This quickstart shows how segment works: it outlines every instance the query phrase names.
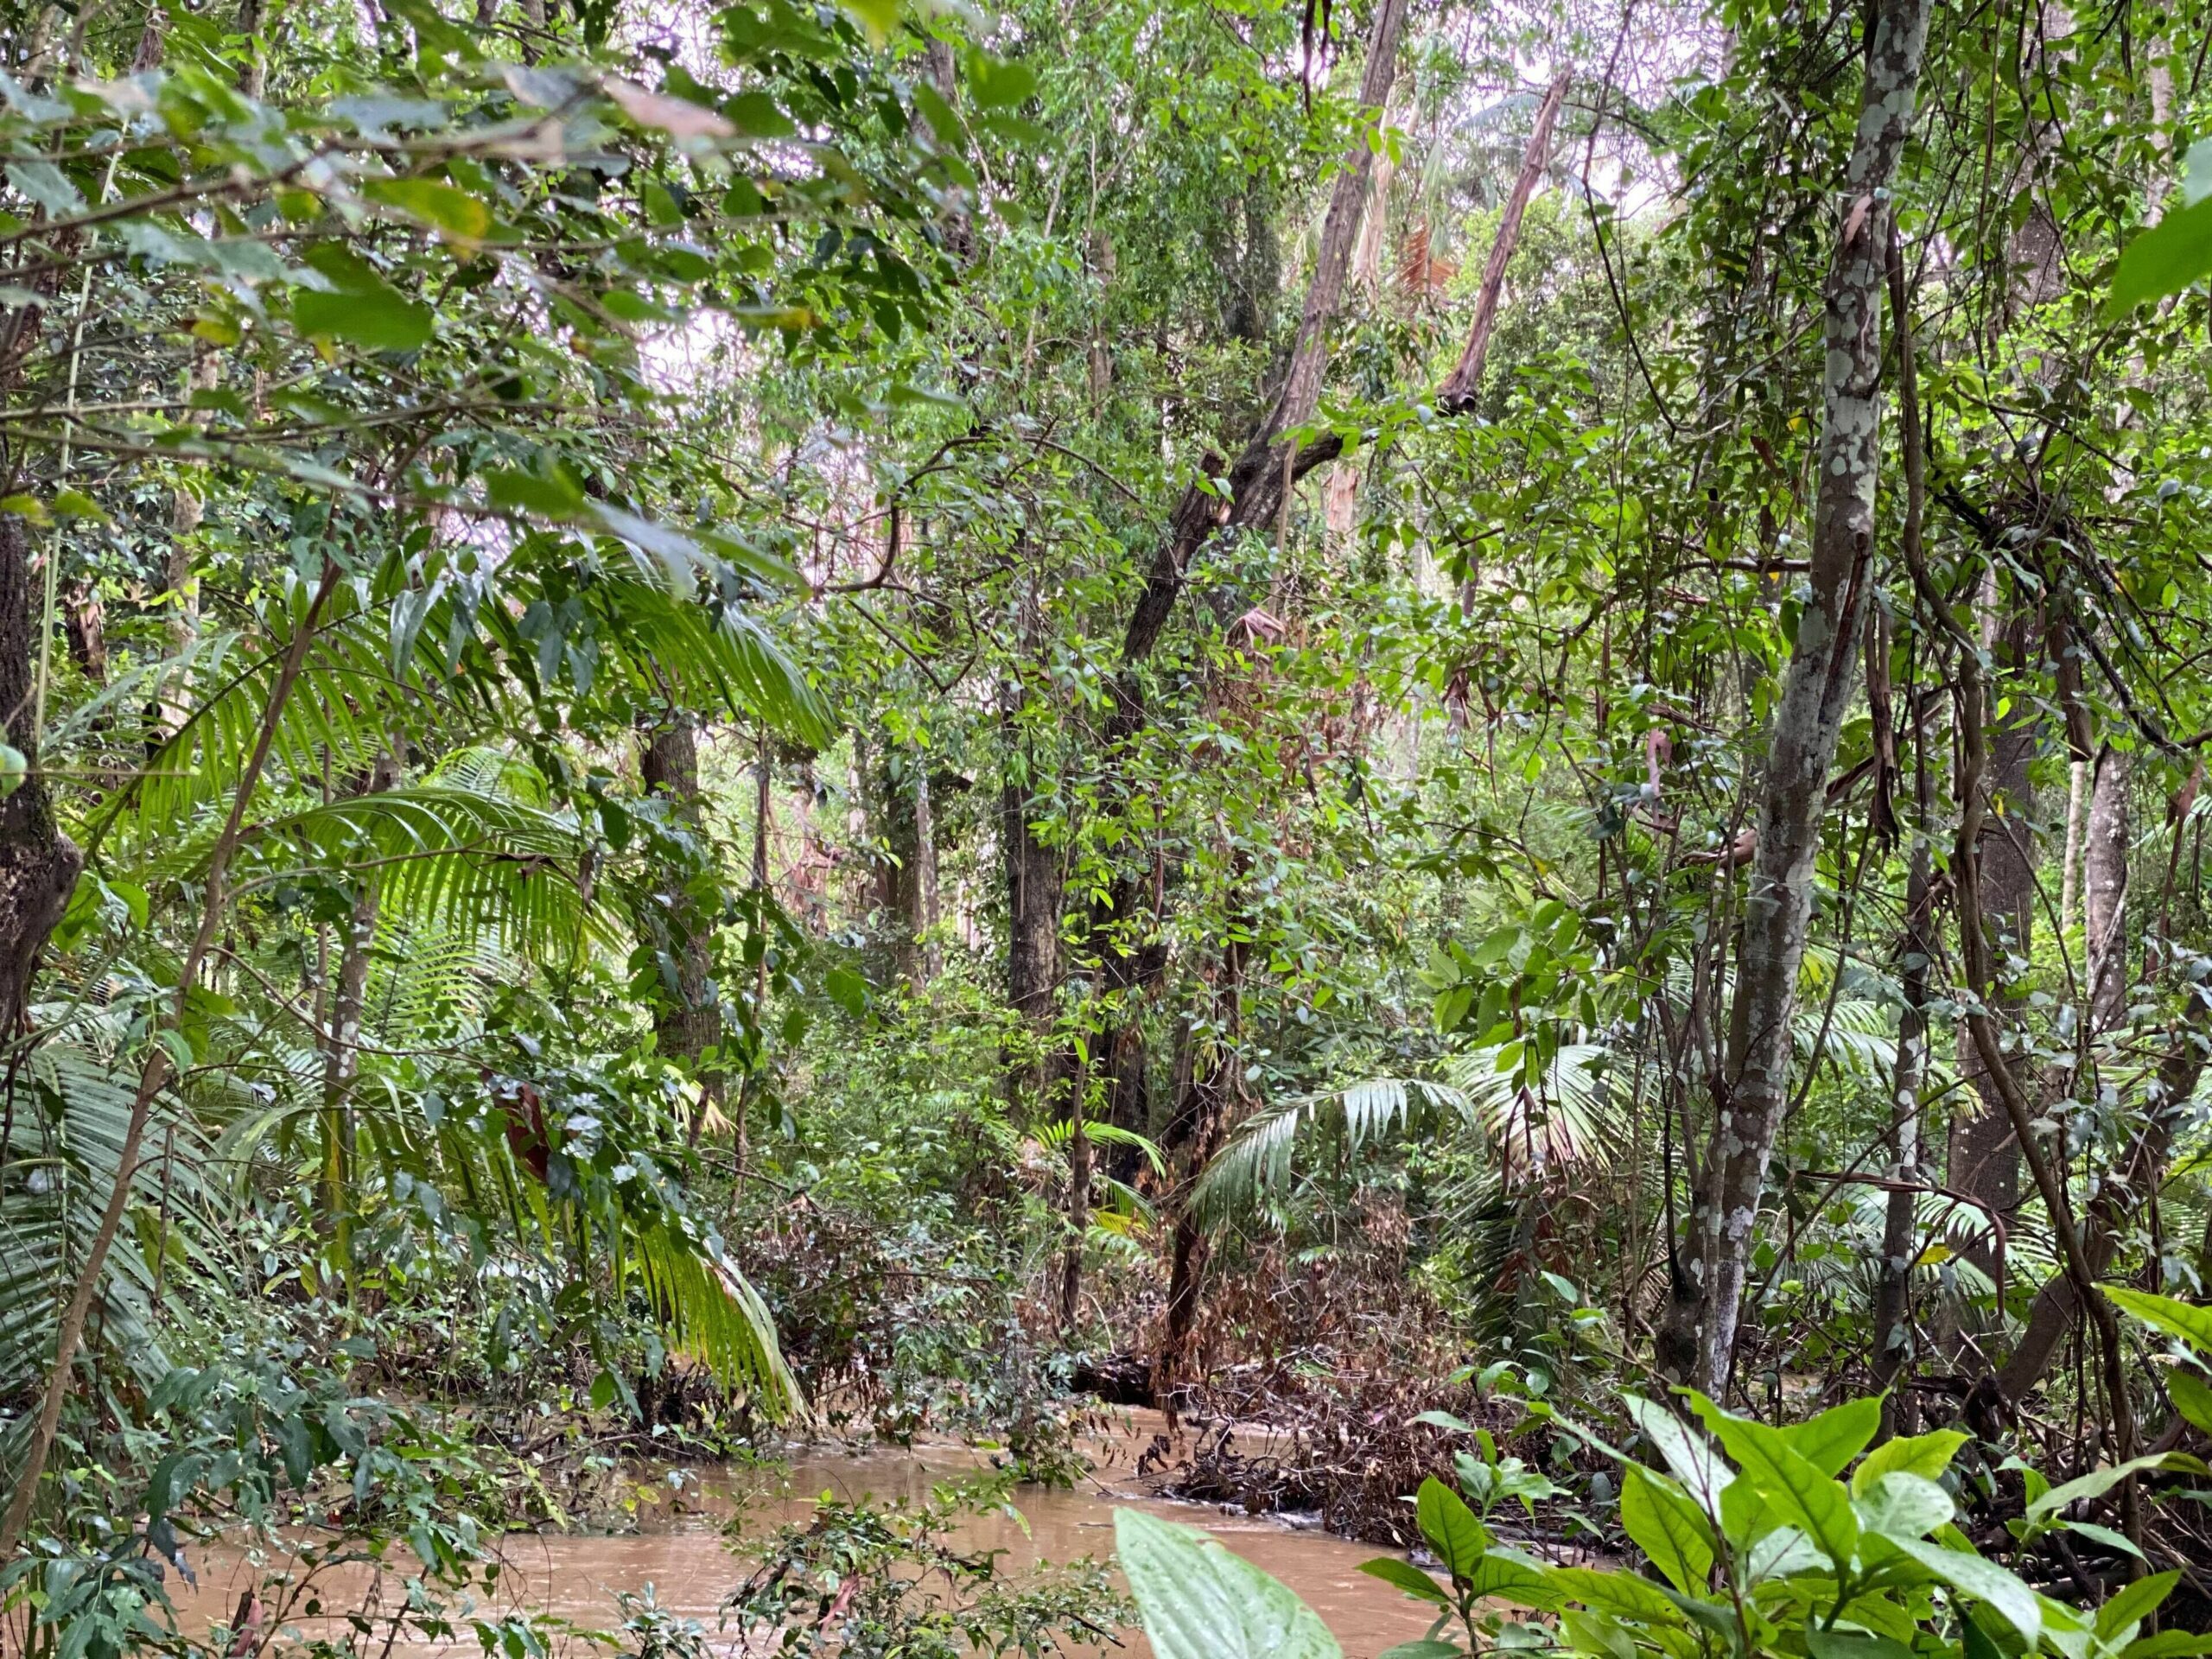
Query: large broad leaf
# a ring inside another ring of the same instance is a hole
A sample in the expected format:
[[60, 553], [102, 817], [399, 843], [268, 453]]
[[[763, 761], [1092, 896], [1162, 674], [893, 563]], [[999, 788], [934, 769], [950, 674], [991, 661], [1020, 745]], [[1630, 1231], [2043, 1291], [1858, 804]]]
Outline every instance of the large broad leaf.
[[1620, 1521], [1630, 1538], [1675, 1588], [1686, 1594], [1697, 1593], [1707, 1585], [1714, 1558], [1707, 1523], [1694, 1502], [1677, 1491], [1669, 1490], [1639, 1467], [1631, 1465], [1624, 1470], [1620, 1500]]
[[1582, 1567], [1552, 1568], [1548, 1575], [1554, 1587], [1567, 1598], [1588, 1608], [1628, 1622], [1675, 1626], [1686, 1622], [1681, 1611], [1666, 1592], [1649, 1581], [1630, 1573]]
[[1853, 1471], [1852, 1483], [1854, 1494], [1864, 1495], [1888, 1472], [1906, 1472], [1933, 1481], [1947, 1471], [1957, 1451], [1969, 1437], [1955, 1430], [1941, 1430], [1915, 1437], [1894, 1439], [1872, 1450]]
[[1535, 1562], [1495, 1550], [1485, 1555], [1463, 1583], [1465, 1592], [1475, 1598], [1501, 1599], [1540, 1611], [1556, 1611], [1563, 1599], [1550, 1580], [1546, 1567]]
[[1812, 1659], [1912, 1659], [1912, 1649], [1891, 1639], [1867, 1632], [1808, 1628], [1805, 1634], [1806, 1647]]
[[1343, 1659], [1341, 1648], [1315, 1614], [1285, 1586], [1200, 1532], [1154, 1518], [1141, 1510], [1123, 1507], [1116, 1512], [1117, 1552], [1158, 1659]]
[[1644, 1437], [1658, 1450], [1678, 1481], [1709, 1516], [1719, 1516], [1721, 1496], [1734, 1477], [1710, 1444], [1693, 1433], [1664, 1407], [1636, 1395], [1624, 1394], [1624, 1405]]
[[1807, 1421], [1778, 1431], [1789, 1446], [1824, 1476], [1835, 1478], [1869, 1442], [1880, 1426], [1880, 1396], [1870, 1396], [1847, 1402], [1820, 1414]]
[[1471, 1578], [1491, 1543], [1486, 1530], [1463, 1499], [1433, 1476], [1425, 1478], [1417, 1494], [1417, 1520], [1422, 1532], [1455, 1581]]
[[2183, 290], [2212, 273], [2212, 200], [2169, 212], [2157, 225], [2130, 239], [2122, 251], [2115, 273], [2108, 309], [2116, 317], [2139, 305]]
[[2166, 1599], [2179, 1580], [2179, 1570], [2172, 1570], [2140, 1579], [2116, 1592], [2098, 1611], [2095, 1623], [2096, 1635], [2107, 1641], [2148, 1616]]
[[2056, 1514], [2069, 1504], [2100, 1497], [2134, 1473], [2171, 1468], [2195, 1474], [2202, 1469], [2202, 1463], [2183, 1454], [2164, 1453], [2143, 1456], [2122, 1464], [2101, 1468], [2044, 1492], [2028, 1505], [2026, 1514], [2031, 1522]]
[[[2212, 1357], [2212, 1308], [2185, 1303], [2173, 1298], [2119, 1287], [2105, 1287], [2102, 1294], [2124, 1311], [2183, 1340], [2198, 1351]], [[2212, 199], [2203, 205], [2212, 207]]]
[[1845, 1489], [1795, 1452], [1780, 1432], [1768, 1426], [1727, 1414], [1700, 1396], [1694, 1402], [1700, 1414], [1738, 1465], [1740, 1478], [1750, 1481], [1778, 1512], [1799, 1524], [1840, 1568], [1847, 1566], [1854, 1555], [1859, 1531], [1858, 1518]]
[[371, 350], [406, 352], [420, 349], [430, 340], [435, 321], [431, 308], [401, 293], [359, 254], [333, 243], [308, 249], [302, 258], [321, 277], [321, 287], [296, 289], [292, 302], [293, 320], [302, 333], [312, 337], [335, 339]]
[[1391, 1585], [1418, 1599], [1447, 1607], [1453, 1605], [1452, 1596], [1430, 1576], [1408, 1562], [1395, 1557], [1379, 1557], [1361, 1563], [1359, 1570]]
[[2044, 1619], [2036, 1594], [2012, 1573], [1974, 1554], [1945, 1548], [1924, 1540], [1891, 1539], [1893, 1544], [1961, 1594], [1983, 1603], [2013, 1625], [2031, 1650], [2041, 1641]]
[[2195, 1373], [2177, 1368], [2168, 1372], [2164, 1379], [2169, 1395], [2176, 1409], [2184, 1420], [2199, 1428], [2212, 1432], [2212, 1387]]
[[1955, 1503], [1942, 1487], [1920, 1475], [1893, 1470], [1884, 1475], [1856, 1499], [1855, 1506], [1864, 1528], [1892, 1539], [1923, 1536], [1954, 1518]]

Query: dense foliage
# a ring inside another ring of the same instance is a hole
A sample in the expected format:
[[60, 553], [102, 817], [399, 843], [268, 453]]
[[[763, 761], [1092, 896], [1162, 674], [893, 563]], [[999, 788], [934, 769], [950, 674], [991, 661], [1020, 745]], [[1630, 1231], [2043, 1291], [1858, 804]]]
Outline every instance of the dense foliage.
[[[2203, 882], [2212, 164], [2203, 7], [1778, 3], [1222, 5], [457, 0], [93, 0], [17, 6], [0, 53], [0, 1630], [27, 1655], [287, 1644], [282, 1597], [213, 1632], [175, 1627], [166, 1599], [200, 1539], [320, 1527], [283, 1594], [374, 1562], [414, 1586], [351, 1650], [460, 1633], [505, 1528], [626, 1520], [640, 1461], [773, 1458], [794, 1438], [964, 1438], [1025, 1482], [1079, 1478], [1109, 1404], [1164, 1411], [1144, 1478], [1434, 1553], [1387, 1571], [1465, 1643], [1603, 1653], [2178, 1655], [2212, 1618], [2202, 1490], [2212, 1261], [2212, 910]], [[829, 1505], [732, 1567], [728, 1618], [797, 1651], [1044, 1651], [1117, 1615], [1094, 1568], [1019, 1580], [957, 1541], [971, 1497]], [[1138, 1520], [1137, 1596], [1209, 1574], [1320, 1654], [1311, 1613]], [[607, 1640], [674, 1655], [710, 1640], [645, 1599]], [[1557, 1566], [1564, 1543], [1633, 1547], [1628, 1571]], [[518, 1656], [546, 1639], [521, 1615], [474, 1630]]]

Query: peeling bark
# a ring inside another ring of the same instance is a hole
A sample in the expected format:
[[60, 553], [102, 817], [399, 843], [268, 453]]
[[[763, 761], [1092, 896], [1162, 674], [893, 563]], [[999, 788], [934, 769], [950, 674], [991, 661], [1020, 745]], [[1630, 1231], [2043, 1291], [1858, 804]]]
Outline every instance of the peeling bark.
[[1856, 676], [1860, 622], [1871, 583], [1875, 493], [1879, 465], [1883, 293], [1891, 210], [1888, 190], [1913, 117], [1928, 22], [1928, 0], [1878, 0], [1872, 8], [1861, 114], [1846, 175], [1837, 238], [1824, 300], [1827, 368], [1808, 601], [1802, 609], [1769, 744], [1766, 794], [1738, 947], [1736, 1022], [1743, 1035], [1726, 1082], [1692, 1218], [1699, 1296], [1698, 1386], [1718, 1398], [1726, 1392], [1765, 1173], [1787, 1102], [1796, 983], [1806, 944], [1826, 784]]

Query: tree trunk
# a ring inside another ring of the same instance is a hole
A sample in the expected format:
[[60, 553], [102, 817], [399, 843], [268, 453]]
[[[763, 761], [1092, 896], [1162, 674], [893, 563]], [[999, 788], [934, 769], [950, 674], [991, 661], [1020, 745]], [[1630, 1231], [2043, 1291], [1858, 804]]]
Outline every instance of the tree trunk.
[[[1891, 1097], [1893, 1116], [1890, 1139], [1891, 1188], [1886, 1198], [1882, 1251], [1875, 1298], [1875, 1347], [1872, 1367], [1875, 1387], [1884, 1391], [1884, 1435], [1911, 1431], [1909, 1422], [1900, 1426], [1900, 1400], [1891, 1389], [1912, 1354], [1911, 1270], [1919, 1252], [1916, 1199], [1926, 1181], [1921, 1169], [1922, 1131], [1919, 1096], [1928, 1051], [1928, 983], [1936, 944], [1932, 860], [1933, 795], [1923, 734], [1915, 747], [1916, 810], [1907, 884], [1904, 926], [1900, 945], [1903, 1001]], [[1904, 409], [1904, 443], [1916, 443], [1916, 409]], [[1908, 506], [1908, 535], [1918, 540], [1918, 503]], [[1904, 389], [1900, 405], [1914, 404], [1917, 392]], [[1910, 337], [1901, 326], [1900, 352], [1910, 351]], [[1900, 385], [1910, 388], [1913, 378], [1907, 370]]]
[[[369, 969], [379, 912], [380, 881], [373, 873], [359, 874], [329, 1008], [325, 1047], [322, 1122], [324, 1141], [321, 1226], [331, 1242], [336, 1270], [350, 1278], [352, 1260], [350, 1213], [356, 1135], [348, 1098], [356, 1072]], [[377, 758], [359, 793], [378, 795], [396, 786], [400, 773], [397, 755], [388, 753]]]
[[1060, 1327], [1064, 1337], [1071, 1337], [1076, 1328], [1080, 1303], [1083, 1257], [1090, 1221], [1090, 1196], [1093, 1176], [1091, 1150], [1086, 1126], [1087, 1071], [1078, 1066], [1070, 1100], [1069, 1178], [1066, 1222], [1068, 1232], [1064, 1253], [1060, 1300]]
[[[655, 928], [666, 963], [674, 965], [677, 983], [664, 984], [654, 1014], [658, 1050], [691, 1071], [709, 1100], [719, 1098], [719, 1083], [712, 1066], [702, 1066], [702, 1057], [719, 1044], [723, 1020], [712, 976], [712, 923], [690, 888], [696, 869], [670, 868]], [[674, 825], [697, 840], [700, 869], [710, 859], [701, 812], [696, 729], [690, 717], [679, 711], [650, 736], [640, 766], [648, 793], [669, 801]]]
[[2090, 765], [2077, 758], [2069, 763], [2069, 795], [2058, 925], [2063, 938], [2069, 935], [2077, 912], [2084, 827], [2089, 790]]
[[911, 886], [914, 908], [912, 922], [917, 942], [917, 984], [925, 986], [934, 980], [941, 966], [941, 947], [936, 936], [940, 919], [938, 872], [934, 815], [925, 753], [918, 747], [912, 751], [915, 848], [914, 880]]
[[[137, 1159], [153, 1102], [173, 1075], [169, 1048], [158, 1037], [149, 1044], [118, 1154], [116, 1180], [59, 1323], [54, 1356], [4, 1516], [0, 1516], [0, 1562], [13, 1560], [54, 1440], [89, 1311], [131, 1192]], [[323, 608], [343, 572], [334, 561], [327, 561], [280, 665], [248, 760], [208, 860], [199, 926], [183, 961], [162, 1030], [176, 1031], [213, 945], [226, 907], [227, 870], [282, 717], [317, 631]], [[29, 681], [29, 639], [10, 639], [16, 614], [28, 615], [27, 560], [3, 556], [22, 548], [21, 529], [0, 518], [0, 699], [30, 688], [10, 684], [10, 677]], [[7, 920], [6, 808], [0, 806], [0, 940], [6, 938]], [[18, 716], [24, 703], [20, 695], [8, 706]], [[56, 836], [73, 863], [76, 852]], [[17, 1011], [22, 1005], [21, 985], [15, 991]]]
[[1806, 942], [1827, 779], [1854, 684], [1861, 617], [1871, 584], [1874, 502], [1880, 454], [1881, 310], [1891, 209], [1889, 186], [1912, 119], [1928, 22], [1928, 0], [1874, 0], [1860, 121], [1846, 176], [1841, 219], [1825, 294], [1827, 369], [1808, 601], [1801, 613], [1770, 741], [1766, 791], [1738, 950], [1736, 1026], [1742, 1033], [1694, 1210], [1700, 1318], [1696, 1385], [1718, 1399], [1726, 1392], [1765, 1173], [1786, 1104], [1796, 982]]
[[1033, 1028], [1041, 1030], [1051, 1020], [1056, 982], [1058, 931], [1064, 893], [1058, 850], [1046, 843], [1035, 828], [1034, 806], [1027, 776], [1017, 777], [1010, 772], [1001, 789], [1001, 836], [1008, 910], [1007, 994], [1010, 1006]]
[[24, 1027], [29, 986], [48, 936], [64, 910], [81, 868], [81, 855], [56, 824], [46, 782], [39, 766], [40, 734], [35, 727], [38, 600], [31, 574], [29, 539], [24, 519], [0, 514], [0, 711], [9, 743], [22, 754], [29, 766], [22, 782], [0, 803], [0, 1044], [13, 1044]]
[[[2030, 766], [2041, 743], [2043, 724], [2035, 697], [2014, 696], [2014, 716], [1991, 731], [1986, 802], [1979, 862], [1978, 905], [1989, 939], [1991, 962], [2000, 966], [2012, 956], [2025, 960], [2031, 944], [2037, 884], [2032, 831], [2034, 800]], [[1948, 1185], [1986, 1205], [2010, 1226], [2020, 1205], [2020, 1154], [1998, 1089], [1968, 1033], [1961, 1027], [1957, 1064], [1980, 1100], [1978, 1113], [1953, 1121], [1948, 1157]], [[1994, 585], [1985, 595], [1985, 645], [1998, 673], [2021, 673], [2033, 665], [2034, 652], [2030, 619], [2018, 607], [1999, 623]], [[1965, 1258], [1994, 1281], [1999, 1271], [1994, 1236], [1979, 1236], [1961, 1250]], [[2002, 1328], [2001, 1311], [1986, 1325], [1960, 1334], [1979, 1340]], [[1999, 972], [1996, 988], [2001, 1001], [2012, 998], [2011, 975]], [[1985, 721], [1993, 718], [2002, 680], [1989, 691]]]
[[1572, 77], [1562, 73], [1552, 83], [1537, 112], [1518, 175], [1508, 196], [1485, 266], [1469, 336], [1459, 359], [1439, 391], [1437, 403], [1440, 410], [1460, 410], [1471, 405], [1478, 395], [1488, 348], [1508, 267], [1516, 250], [1527, 204], [1549, 162], [1553, 127]]
[[[1918, 1255], [1917, 1198], [1926, 1182], [1921, 1168], [1923, 1140], [1919, 1097], [1929, 1046], [1928, 981], [1936, 944], [1932, 855], [1935, 807], [1924, 711], [1913, 705], [1914, 812], [1904, 933], [1900, 942], [1903, 997], [1892, 1095], [1891, 1188], [1885, 1204], [1883, 1243], [1875, 1299], [1873, 1380], [1883, 1392], [1882, 1438], [1914, 1432], [1912, 1401], [1893, 1386], [1913, 1358], [1911, 1272]], [[1923, 569], [1925, 507], [1924, 450], [1917, 397], [1916, 351], [1901, 245], [1891, 224], [1887, 274], [1899, 370], [1897, 398], [1906, 491], [1900, 548], [1910, 569]], [[1885, 686], [1890, 636], [1883, 613], [1873, 617]], [[1878, 717], [1887, 721], [1886, 698], [1877, 705]]]
[[[2106, 745], [2098, 754], [2091, 794], [2083, 883], [2092, 1038], [2101, 1035], [2123, 1022], [2127, 998], [2125, 912], [2130, 842], [2130, 757]], [[2143, 1124], [2118, 1168], [2107, 1171], [2086, 1211], [2081, 1242], [2090, 1271], [2100, 1277], [2112, 1266], [2126, 1229], [2162, 1179], [2177, 1112], [2194, 1094], [2202, 1066], [2202, 1004], [2192, 995], [2190, 1018], [2159, 1067]], [[2018, 1402], [2043, 1379], [2078, 1317], [2079, 1300], [2071, 1280], [2063, 1272], [2044, 1284], [2031, 1307], [2022, 1335], [1998, 1377], [2007, 1399]]]
[[2124, 926], [2131, 834], [2130, 813], [2131, 756], [2106, 744], [2098, 754], [2090, 795], [2084, 875], [2086, 960], [2089, 983], [2089, 1016], [2093, 1034], [2106, 1032], [2122, 1020], [2127, 999], [2127, 943]]

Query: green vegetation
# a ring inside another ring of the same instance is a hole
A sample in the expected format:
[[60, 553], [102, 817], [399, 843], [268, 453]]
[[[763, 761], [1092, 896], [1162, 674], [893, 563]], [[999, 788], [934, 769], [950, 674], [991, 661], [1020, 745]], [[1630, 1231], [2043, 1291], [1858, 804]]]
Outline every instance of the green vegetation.
[[[869, 0], [22, 0], [0, 41], [0, 1648], [40, 1659], [414, 1650], [956, 1654], [1078, 1648], [1126, 1612], [1097, 1563], [1029, 1570], [969, 1547], [982, 1518], [1091, 1472], [1414, 1549], [1373, 1570], [1437, 1614], [1420, 1656], [1522, 1647], [1669, 1659], [2167, 1659], [2212, 1629], [2212, 905], [2205, 884], [2212, 140], [2207, 7], [1645, 3], [904, 6]], [[507, 1595], [502, 1534], [637, 1526], [705, 1464], [766, 1465], [824, 1442], [963, 1442], [997, 1471], [905, 1503], [849, 1496], [739, 1531], [717, 1626], [632, 1586], [592, 1632]], [[1318, 1616], [1226, 1550], [1129, 1511], [1122, 1564], [1162, 1655], [1334, 1654]], [[257, 1546], [268, 1574], [227, 1620], [189, 1607], [196, 1562]]]

